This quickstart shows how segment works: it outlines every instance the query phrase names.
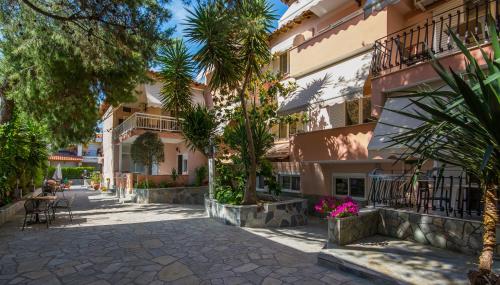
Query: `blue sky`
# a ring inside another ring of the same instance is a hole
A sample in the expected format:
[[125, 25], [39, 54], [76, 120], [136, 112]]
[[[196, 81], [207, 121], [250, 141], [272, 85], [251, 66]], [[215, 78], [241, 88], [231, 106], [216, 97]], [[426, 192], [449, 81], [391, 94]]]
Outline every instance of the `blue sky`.
[[[190, 9], [190, 6], [185, 6], [182, 0], [173, 0], [169, 6], [172, 14], [171, 24], [177, 26], [176, 32], [174, 34], [175, 37], [182, 37], [183, 35], [182, 30], [184, 29], [182, 24], [186, 18], [188, 14], [188, 9]], [[278, 19], [286, 10], [287, 6], [279, 0], [267, 0], [272, 6]], [[191, 46], [190, 49], [196, 49], [196, 47]], [[277, 21], [274, 23], [276, 28], [277, 25]]]

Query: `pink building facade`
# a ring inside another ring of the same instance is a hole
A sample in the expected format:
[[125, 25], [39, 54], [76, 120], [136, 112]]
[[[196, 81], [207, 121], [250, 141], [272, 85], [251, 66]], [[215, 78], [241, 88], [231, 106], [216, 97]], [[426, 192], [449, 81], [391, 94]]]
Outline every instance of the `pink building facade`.
[[[179, 176], [178, 180], [186, 184], [193, 184], [195, 177], [195, 168], [207, 165], [207, 159], [200, 151], [193, 151], [188, 148], [182, 133], [180, 125], [170, 111], [164, 110], [161, 103], [161, 84], [158, 80], [152, 83], [143, 84], [137, 87], [137, 100], [132, 103], [122, 104], [116, 107], [109, 107], [105, 112], [102, 118], [103, 122], [103, 182], [113, 188], [128, 177], [140, 177], [147, 172], [144, 166], [133, 161], [130, 153], [131, 145], [140, 134], [149, 131], [157, 133], [164, 144], [164, 161], [153, 166], [150, 180], [155, 183], [168, 182], [174, 169]], [[193, 83], [192, 88], [192, 98], [193, 104], [206, 105], [205, 85]]]

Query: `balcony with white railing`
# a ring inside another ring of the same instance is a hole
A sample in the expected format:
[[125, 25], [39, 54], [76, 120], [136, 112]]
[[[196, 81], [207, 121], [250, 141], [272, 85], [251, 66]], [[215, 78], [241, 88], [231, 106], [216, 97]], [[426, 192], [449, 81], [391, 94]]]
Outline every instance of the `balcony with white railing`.
[[134, 130], [142, 130], [162, 132], [180, 132], [181, 128], [179, 123], [177, 119], [173, 117], [167, 116], [156, 115], [143, 113], [134, 113], [123, 122], [119, 125], [113, 130], [113, 138], [118, 139], [123, 136], [130, 133]]

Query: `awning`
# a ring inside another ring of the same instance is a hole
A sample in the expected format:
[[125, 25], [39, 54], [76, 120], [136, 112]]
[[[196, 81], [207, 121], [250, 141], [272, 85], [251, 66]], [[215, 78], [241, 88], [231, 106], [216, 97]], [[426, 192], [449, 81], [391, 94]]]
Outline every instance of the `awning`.
[[283, 115], [299, 112], [308, 109], [309, 106], [320, 103], [328, 105], [332, 105], [363, 96], [363, 88], [366, 80], [369, 74], [372, 53], [368, 52], [330, 66], [297, 79], [296, 82], [298, 89], [288, 98], [282, 102], [278, 112]]
[[[402, 152], [402, 146], [394, 145], [396, 146], [391, 146], [390, 137], [405, 132], [406, 130], [415, 128], [421, 125], [422, 121], [393, 112], [385, 109], [402, 110], [414, 113], [419, 109], [411, 102], [409, 97], [396, 97], [387, 99], [378, 122], [374, 130], [374, 134], [368, 145], [369, 157], [378, 156], [385, 158], [396, 155]], [[419, 97], [412, 97], [413, 101]], [[420, 108], [421, 114], [423, 112]]]
[[156, 107], [161, 108], [162, 106], [162, 101], [161, 88], [161, 84], [157, 83], [153, 85], [149, 84], [145, 84], [145, 91], [148, 107]]
[[333, 10], [338, 8], [347, 3], [352, 2], [352, 0], [299, 0], [292, 3], [279, 20], [278, 24], [278, 28], [280, 28], [284, 25], [305, 13], [305, 12], [310, 11], [319, 17], [321, 17]]
[[398, 3], [400, 1], [398, 0], [367, 0], [363, 8], [366, 17], [370, 15], [375, 12], [381, 11], [382, 10], [389, 5]]
[[80, 156], [62, 155], [52, 155], [48, 157], [49, 162], [50, 161], [55, 161], [72, 162], [80, 162], [84, 159]]
[[279, 159], [285, 159], [289, 157], [290, 153], [289, 143], [288, 141], [284, 143], [276, 143], [270, 148], [266, 154], [267, 159], [268, 158]]

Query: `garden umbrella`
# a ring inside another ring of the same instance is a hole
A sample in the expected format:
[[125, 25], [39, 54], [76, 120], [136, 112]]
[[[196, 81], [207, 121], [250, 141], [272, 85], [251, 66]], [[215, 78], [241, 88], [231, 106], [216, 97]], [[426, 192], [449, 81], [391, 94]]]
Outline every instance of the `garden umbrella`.
[[55, 180], [62, 180], [63, 176], [62, 178], [62, 172], [60, 163], [59, 163], [56, 168], [56, 169], [52, 178]]

